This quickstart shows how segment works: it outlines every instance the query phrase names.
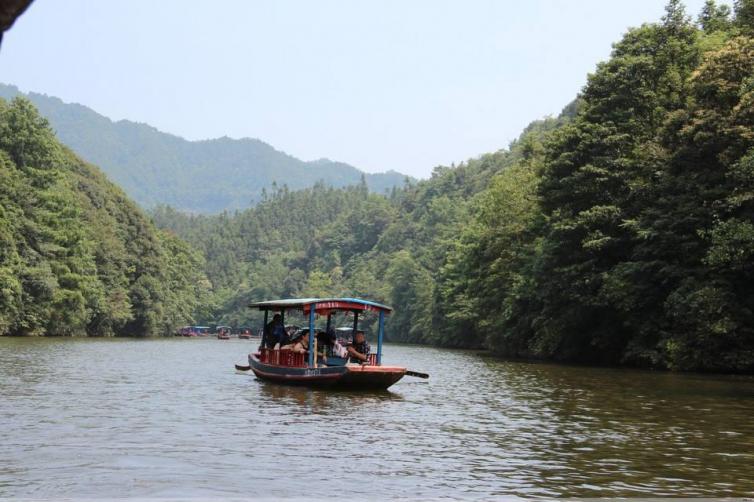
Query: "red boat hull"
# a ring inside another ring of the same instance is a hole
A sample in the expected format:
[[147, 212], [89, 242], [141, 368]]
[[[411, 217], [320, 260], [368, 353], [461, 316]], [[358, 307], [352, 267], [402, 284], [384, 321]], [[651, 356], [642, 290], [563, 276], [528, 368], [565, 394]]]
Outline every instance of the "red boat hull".
[[262, 380], [291, 385], [300, 385], [316, 387], [327, 387], [362, 390], [385, 390], [401, 379], [406, 374], [406, 368], [390, 366], [352, 365], [340, 366], [333, 366], [318, 368], [296, 367], [267, 364], [260, 362], [258, 355], [254, 354], [249, 357], [249, 361], [251, 369], [257, 377]]

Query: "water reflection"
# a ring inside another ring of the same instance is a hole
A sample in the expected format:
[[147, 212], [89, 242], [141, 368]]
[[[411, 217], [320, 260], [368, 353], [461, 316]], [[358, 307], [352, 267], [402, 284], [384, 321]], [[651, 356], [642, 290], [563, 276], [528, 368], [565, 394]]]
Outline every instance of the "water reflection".
[[666, 496], [682, 493], [686, 495], [718, 495], [723, 489], [743, 482], [751, 487], [752, 479], [745, 466], [754, 450], [751, 424], [745, 418], [752, 408], [751, 379], [707, 378], [689, 375], [545, 365], [503, 363], [489, 361], [489, 366], [496, 369], [499, 400], [495, 400], [491, 408], [507, 410], [500, 421], [513, 429], [513, 435], [496, 435], [496, 444], [502, 450], [514, 436], [520, 439], [531, 462], [527, 472], [533, 484], [537, 480], [557, 480], [571, 487], [570, 493], [589, 496], [618, 493]]
[[[336, 389], [312, 389], [304, 387], [280, 385], [255, 379], [259, 386], [259, 393], [263, 399], [284, 406], [296, 406], [305, 413], [313, 413], [325, 415], [338, 415], [348, 411], [354, 407], [368, 408], [374, 406], [378, 407], [388, 402], [396, 402], [404, 400], [402, 395], [393, 391], [364, 392]], [[259, 406], [259, 397], [255, 396], [253, 400], [249, 397], [250, 405]]]
[[0, 339], [0, 495], [47, 497], [123, 496], [172, 497], [216, 495], [281, 497], [298, 495], [331, 496], [333, 475], [341, 493], [362, 493], [366, 485], [376, 497], [444, 497], [487, 498], [499, 495], [542, 496], [745, 496], [754, 492], [754, 422], [754, 383], [751, 379], [505, 362], [466, 352], [386, 345], [385, 360], [432, 374], [429, 381], [406, 378], [384, 393], [337, 392], [273, 385], [233, 372], [232, 363], [243, 358], [249, 344], [211, 340], [112, 340]]

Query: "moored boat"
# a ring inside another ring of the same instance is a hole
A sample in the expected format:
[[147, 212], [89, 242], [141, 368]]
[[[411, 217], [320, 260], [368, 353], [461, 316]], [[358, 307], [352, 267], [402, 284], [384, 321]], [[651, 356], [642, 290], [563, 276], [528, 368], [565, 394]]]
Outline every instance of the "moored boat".
[[[305, 345], [311, 349], [306, 352], [272, 346], [263, 338], [262, 345], [258, 351], [248, 355], [249, 366], [235, 365], [238, 371], [252, 371], [258, 379], [284, 384], [359, 389], [386, 389], [397, 382], [407, 374], [427, 378], [424, 374], [408, 371], [405, 367], [382, 365], [382, 358], [385, 318], [392, 311], [390, 307], [366, 300], [351, 298], [307, 298], [254, 302], [249, 307], [264, 311], [264, 322], [266, 327], [270, 310], [283, 316], [290, 311], [298, 311], [308, 319], [308, 326], [298, 338], [306, 337], [308, 341]], [[377, 352], [359, 356], [363, 360], [355, 359], [353, 355], [332, 350], [338, 345], [334, 341], [335, 331], [332, 327], [332, 317], [338, 312], [346, 312], [353, 316], [352, 333], [362, 332], [358, 329], [359, 316], [369, 313], [378, 315]], [[325, 330], [317, 331], [316, 326], [317, 317], [328, 319]], [[318, 340], [333, 340], [332, 344], [318, 346]], [[279, 321], [284, 325], [284, 319]]]

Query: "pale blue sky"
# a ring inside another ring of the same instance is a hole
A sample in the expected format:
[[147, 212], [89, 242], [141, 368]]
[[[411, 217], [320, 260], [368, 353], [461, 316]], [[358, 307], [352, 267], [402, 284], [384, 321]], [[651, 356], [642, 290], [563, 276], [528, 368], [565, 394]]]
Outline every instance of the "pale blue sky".
[[[179, 0], [37, 0], [5, 36], [0, 54], [0, 82], [82, 103], [111, 118], [137, 120], [189, 139], [256, 137], [306, 161], [327, 156], [371, 172], [391, 169], [426, 178], [434, 166], [463, 160], [507, 146], [531, 120], [558, 113], [578, 92], [597, 63], [609, 56], [611, 45], [631, 26], [660, 20], [666, 0], [529, 0], [525, 1], [353, 0], [201, 1]], [[686, 0], [688, 12], [696, 17], [704, 0]]]

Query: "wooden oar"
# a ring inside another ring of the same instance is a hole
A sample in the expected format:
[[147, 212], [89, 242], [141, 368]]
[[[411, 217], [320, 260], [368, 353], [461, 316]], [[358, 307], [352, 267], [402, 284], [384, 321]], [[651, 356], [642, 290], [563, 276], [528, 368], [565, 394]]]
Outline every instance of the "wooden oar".
[[250, 366], [244, 366], [236, 364], [235, 365], [235, 369], [239, 371], [248, 371], [250, 370]]

